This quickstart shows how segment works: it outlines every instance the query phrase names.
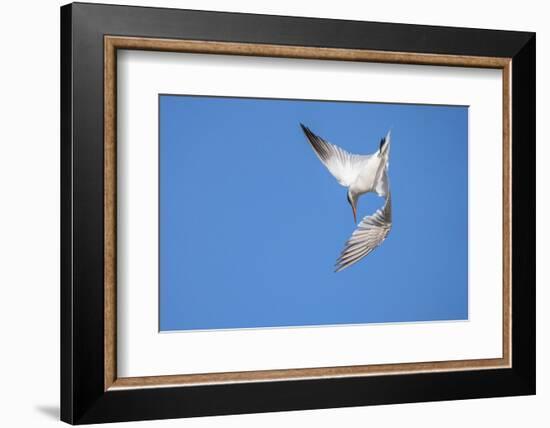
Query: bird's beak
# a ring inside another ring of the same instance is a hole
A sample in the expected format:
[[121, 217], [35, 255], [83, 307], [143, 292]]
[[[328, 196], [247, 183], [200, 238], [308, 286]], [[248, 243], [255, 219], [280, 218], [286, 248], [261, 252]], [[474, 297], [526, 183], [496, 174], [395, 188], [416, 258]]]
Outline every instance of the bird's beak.
[[354, 218], [354, 222], [357, 223], [356, 214], [356, 207], [354, 203], [351, 204]]

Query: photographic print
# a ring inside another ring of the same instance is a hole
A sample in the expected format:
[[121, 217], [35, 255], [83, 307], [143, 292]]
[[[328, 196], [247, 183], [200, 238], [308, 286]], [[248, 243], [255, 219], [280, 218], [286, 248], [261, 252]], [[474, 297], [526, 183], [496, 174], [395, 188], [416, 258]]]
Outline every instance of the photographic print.
[[160, 331], [260, 328], [442, 321], [463, 321], [468, 319], [468, 106], [460, 106], [200, 96], [161, 94], [159, 98], [160, 257]]

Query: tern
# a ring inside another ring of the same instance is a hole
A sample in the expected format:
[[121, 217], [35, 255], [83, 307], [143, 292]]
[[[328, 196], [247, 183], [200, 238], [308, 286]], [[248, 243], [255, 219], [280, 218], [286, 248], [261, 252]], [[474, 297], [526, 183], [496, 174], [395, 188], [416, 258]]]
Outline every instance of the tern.
[[352, 209], [355, 223], [357, 223], [357, 203], [360, 196], [369, 192], [374, 192], [385, 199], [383, 206], [372, 215], [363, 218], [346, 243], [335, 265], [335, 272], [340, 271], [354, 264], [369, 254], [385, 240], [391, 230], [392, 224], [391, 198], [388, 175], [391, 130], [380, 142], [378, 150], [372, 154], [364, 155], [352, 154], [314, 134], [308, 127], [300, 124], [303, 131], [315, 153], [331, 174], [335, 177], [339, 184], [347, 188], [347, 200]]

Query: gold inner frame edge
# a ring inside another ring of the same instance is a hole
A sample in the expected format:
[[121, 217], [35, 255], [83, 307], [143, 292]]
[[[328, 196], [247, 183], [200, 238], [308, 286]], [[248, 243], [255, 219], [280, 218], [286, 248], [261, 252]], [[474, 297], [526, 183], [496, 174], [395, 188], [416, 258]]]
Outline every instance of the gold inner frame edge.
[[[232, 383], [351, 377], [415, 373], [506, 368], [511, 367], [511, 329], [512, 325], [511, 304], [511, 185], [512, 181], [511, 148], [511, 58], [414, 53], [281, 45], [166, 39], [134, 37], [104, 36], [104, 390]], [[382, 364], [252, 371], [117, 378], [116, 353], [117, 332], [116, 313], [116, 187], [116, 123], [117, 49], [270, 57], [387, 63], [485, 68], [501, 69], [503, 85], [503, 220], [503, 347], [502, 358], [411, 363]]]

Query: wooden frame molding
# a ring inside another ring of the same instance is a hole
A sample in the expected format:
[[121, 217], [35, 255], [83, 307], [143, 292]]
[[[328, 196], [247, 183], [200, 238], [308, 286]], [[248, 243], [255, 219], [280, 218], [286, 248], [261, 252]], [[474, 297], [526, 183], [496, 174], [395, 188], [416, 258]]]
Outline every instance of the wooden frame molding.
[[[448, 55], [395, 52], [241, 43], [106, 36], [104, 40], [104, 390], [133, 388], [177, 386], [322, 378], [354, 377], [385, 374], [390, 375], [410, 373], [506, 368], [511, 367], [512, 327], [511, 311], [512, 255], [512, 218], [511, 213], [512, 177], [511, 150], [512, 62], [510, 58]], [[116, 158], [116, 111], [117, 49], [123, 49], [193, 53], [255, 56], [412, 64], [502, 69], [503, 87], [503, 254], [503, 341], [502, 358], [432, 362], [275, 370], [122, 378], [117, 378], [116, 355], [117, 332], [116, 309], [116, 229], [117, 225], [116, 194], [117, 183]]]

